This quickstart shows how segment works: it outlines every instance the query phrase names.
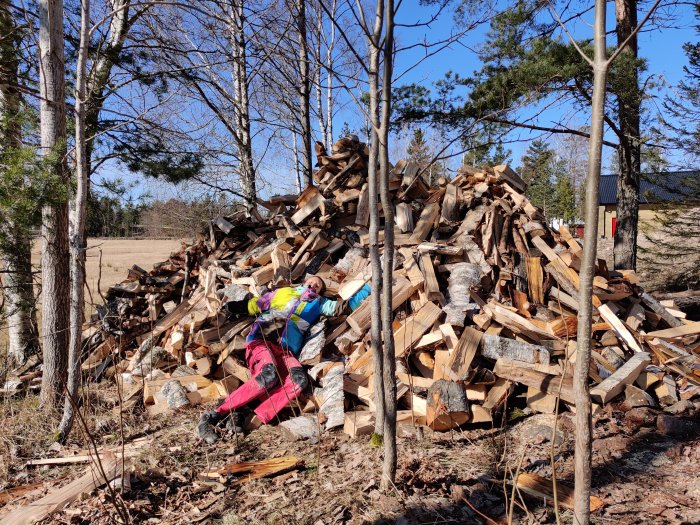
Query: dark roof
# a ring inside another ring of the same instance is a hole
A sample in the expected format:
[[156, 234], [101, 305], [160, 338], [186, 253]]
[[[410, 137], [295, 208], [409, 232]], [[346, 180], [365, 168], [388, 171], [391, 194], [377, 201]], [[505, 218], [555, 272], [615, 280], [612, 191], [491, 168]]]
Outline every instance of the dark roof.
[[[642, 173], [640, 177], [640, 204], [646, 204], [656, 202], [668, 202], [690, 200], [697, 200], [700, 196], [700, 170], [691, 171], [666, 172], [658, 173]], [[617, 175], [603, 175], [600, 182], [599, 205], [605, 205], [617, 204]]]

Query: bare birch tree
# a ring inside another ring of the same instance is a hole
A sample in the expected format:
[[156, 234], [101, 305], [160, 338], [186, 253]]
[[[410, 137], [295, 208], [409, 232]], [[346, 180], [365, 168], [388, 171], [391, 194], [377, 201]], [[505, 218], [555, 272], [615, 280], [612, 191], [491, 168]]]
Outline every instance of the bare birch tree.
[[68, 377], [63, 416], [58, 428], [58, 439], [63, 442], [68, 436], [72, 427], [81, 372], [80, 359], [82, 344], [82, 326], [84, 318], [85, 256], [86, 247], [85, 228], [89, 175], [89, 165], [86, 133], [87, 71], [87, 58], [90, 39], [90, 0], [81, 0], [81, 15], [80, 40], [76, 70], [75, 103], [75, 168], [76, 190], [70, 212], [69, 246], [70, 250], [70, 333], [68, 359]]
[[[44, 206], [42, 213], [42, 255], [41, 259], [42, 273], [42, 332], [44, 368], [42, 377], [41, 400], [42, 406], [49, 408], [55, 407], [66, 385], [67, 368], [69, 291], [68, 236], [68, 210], [67, 201]], [[45, 161], [45, 169], [62, 182], [68, 183], [68, 173], [66, 162], [65, 68], [63, 33], [63, 0], [39, 0], [39, 58], [41, 153]]]
[[[31, 264], [31, 249], [28, 229], [32, 218], [28, 216], [19, 216], [9, 207], [0, 211], [0, 255], [3, 261], [3, 278], [4, 312], [8, 329], [8, 361], [13, 365], [24, 363], [30, 356], [39, 350], [36, 315]], [[10, 0], [0, 0], [0, 169], [5, 179], [3, 185], [17, 197], [17, 182], [23, 188], [26, 184], [27, 174], [19, 174], [11, 178], [11, 172], [17, 170], [24, 171], [24, 166], [18, 166], [18, 155], [22, 146], [21, 114], [22, 103], [18, 75], [20, 33], [10, 9]]]

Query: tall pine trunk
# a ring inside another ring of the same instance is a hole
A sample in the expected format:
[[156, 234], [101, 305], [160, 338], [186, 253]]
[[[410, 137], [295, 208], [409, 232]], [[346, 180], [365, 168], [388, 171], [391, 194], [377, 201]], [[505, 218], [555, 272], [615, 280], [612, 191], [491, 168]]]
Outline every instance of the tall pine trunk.
[[86, 80], [87, 58], [89, 43], [90, 11], [90, 0], [81, 0], [81, 19], [80, 42], [76, 72], [75, 105], [75, 165], [76, 191], [70, 217], [70, 274], [71, 278], [70, 297], [70, 331], [67, 390], [63, 416], [58, 431], [59, 442], [66, 440], [73, 426], [75, 402], [78, 393], [81, 374], [80, 359], [82, 344], [82, 328], [84, 312], [85, 264], [85, 252], [86, 248], [85, 227], [89, 173], [89, 167], [87, 159], [86, 128]]
[[[69, 292], [68, 236], [68, 210], [67, 201], [45, 206], [42, 211], [42, 330], [44, 366], [41, 393], [41, 405], [47, 408], [54, 408], [66, 385], [67, 368]], [[68, 185], [68, 172], [66, 164], [65, 70], [63, 32], [63, 0], [40, 0], [39, 4], [40, 106], [41, 152], [47, 163], [45, 167], [63, 183]]]
[[[0, 248], [0, 257], [3, 261], [3, 277], [4, 313], [8, 328], [8, 359], [11, 365], [17, 365], [25, 362], [30, 356], [38, 351], [36, 312], [31, 265], [31, 246], [25, 217], [14, 217], [11, 210], [4, 211], [0, 216], [2, 230]], [[20, 118], [21, 98], [18, 83], [19, 53], [19, 34], [11, 13], [9, 0], [0, 0], [0, 171], [4, 162], [9, 162], [13, 152], [22, 147]]]
[[[614, 269], [636, 269], [638, 222], [640, 187], [641, 155], [640, 136], [640, 114], [641, 96], [636, 62], [638, 54], [637, 37], [633, 36], [620, 55], [620, 72], [618, 100], [618, 115], [620, 130], [620, 144], [618, 149], [619, 169], [617, 180], [617, 212], [616, 229], [614, 237]], [[616, 33], [619, 46], [634, 32], [637, 23], [637, 0], [616, 0]]]
[[384, 351], [383, 358], [384, 410], [384, 457], [381, 484], [381, 489], [388, 492], [395, 484], [397, 461], [396, 426], [397, 410], [396, 387], [396, 359], [393, 332], [393, 311], [392, 307], [394, 252], [394, 211], [389, 188], [389, 173], [390, 169], [388, 144], [391, 113], [391, 97], [393, 66], [393, 53], [394, 5], [393, 0], [386, 0], [385, 6], [384, 23], [383, 71], [381, 99], [381, 118], [379, 136], [379, 177], [381, 201], [385, 219], [384, 234], [384, 252], [382, 269], [381, 316]]

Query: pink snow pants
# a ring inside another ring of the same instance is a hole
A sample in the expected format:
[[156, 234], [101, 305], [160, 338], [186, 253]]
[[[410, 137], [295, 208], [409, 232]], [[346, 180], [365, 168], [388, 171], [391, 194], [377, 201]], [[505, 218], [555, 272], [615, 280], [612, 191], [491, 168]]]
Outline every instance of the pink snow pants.
[[229, 395], [215, 411], [223, 416], [229, 412], [234, 411], [256, 400], [262, 399], [261, 403], [255, 408], [254, 412], [263, 423], [268, 423], [292, 400], [298, 397], [308, 384], [308, 378], [303, 368], [299, 362], [291, 353], [275, 343], [259, 339], [246, 343], [246, 360], [251, 374], [251, 378]]

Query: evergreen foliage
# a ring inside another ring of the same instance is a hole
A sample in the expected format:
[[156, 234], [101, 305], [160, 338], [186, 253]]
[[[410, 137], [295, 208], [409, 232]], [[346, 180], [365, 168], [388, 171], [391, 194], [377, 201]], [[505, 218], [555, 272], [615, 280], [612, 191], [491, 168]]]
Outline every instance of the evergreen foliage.
[[542, 140], [538, 139], [532, 142], [522, 159], [522, 165], [519, 169], [519, 174], [528, 185], [526, 193], [533, 204], [543, 209], [545, 216], [549, 219], [559, 219], [570, 224], [577, 216], [575, 193], [573, 182], [565, 167], [565, 163], [558, 158], [554, 150]]

